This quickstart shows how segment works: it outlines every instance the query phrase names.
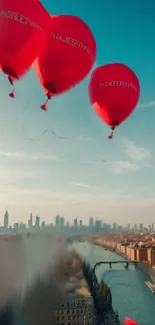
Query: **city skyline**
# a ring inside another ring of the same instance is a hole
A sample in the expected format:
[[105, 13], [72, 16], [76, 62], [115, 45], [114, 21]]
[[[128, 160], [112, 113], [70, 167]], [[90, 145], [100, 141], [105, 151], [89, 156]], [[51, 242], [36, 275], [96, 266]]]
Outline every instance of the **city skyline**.
[[[131, 67], [140, 79], [141, 87], [141, 98], [138, 106], [130, 118], [116, 130], [113, 142], [108, 140], [109, 129], [98, 117], [89, 103], [88, 94], [88, 86], [89, 76], [79, 85], [64, 95], [53, 98], [49, 103], [49, 109], [46, 113], [40, 110], [40, 105], [45, 101], [45, 96], [33, 71], [28, 72], [21, 81], [16, 83], [16, 98], [13, 100], [8, 97], [11, 88], [5, 75], [0, 74], [1, 96], [0, 141], [0, 215], [4, 214], [6, 207], [10, 212], [10, 222], [14, 223], [17, 219], [26, 222], [29, 210], [50, 222], [51, 215], [61, 214], [70, 220], [76, 216], [81, 216], [87, 223], [90, 215], [99, 216], [108, 223], [117, 220], [120, 224], [153, 222], [155, 213], [155, 193], [154, 189], [155, 177], [154, 167], [155, 163], [154, 136], [155, 104], [154, 90], [155, 86], [155, 50], [153, 28], [155, 23], [153, 14], [154, 2], [150, 0], [150, 5], [146, 3], [137, 3], [133, 0], [125, 2], [120, 0], [118, 5], [115, 0], [105, 3], [89, 1], [89, 11], [86, 4], [82, 1], [75, 3], [69, 0], [65, 2], [60, 0], [52, 4], [49, 0], [41, 1], [52, 14], [71, 14], [80, 16], [91, 28], [96, 40], [98, 52], [96, 66], [116, 61], [121, 62]], [[61, 140], [46, 132], [43, 137], [41, 133], [48, 128], [52, 128], [56, 134], [67, 137]], [[28, 139], [34, 137], [34, 141]]]
[[104, 222], [103, 220], [90, 216], [88, 224], [84, 223], [83, 219], [75, 218], [70, 222], [62, 216], [58, 215], [52, 218], [50, 223], [48, 223], [44, 220], [40, 220], [42, 219], [38, 216], [34, 216], [31, 212], [27, 219], [27, 223], [20, 222], [16, 222], [12, 225], [10, 224], [8, 211], [6, 210], [2, 223], [0, 223], [0, 232], [5, 234], [10, 233], [24, 233], [28, 231], [38, 231], [47, 229], [54, 230], [54, 229], [61, 233], [62, 232], [74, 232], [78, 233], [95, 232], [120, 232], [125, 231], [137, 233], [140, 232], [154, 232], [154, 223], [149, 225], [137, 224], [131, 224], [129, 223], [124, 226], [117, 223], [118, 222], [113, 222], [112, 224]]

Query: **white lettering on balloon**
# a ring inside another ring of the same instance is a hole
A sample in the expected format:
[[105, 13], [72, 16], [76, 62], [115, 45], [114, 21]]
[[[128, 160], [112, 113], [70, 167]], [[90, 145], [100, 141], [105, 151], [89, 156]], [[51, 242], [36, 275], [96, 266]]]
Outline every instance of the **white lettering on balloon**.
[[[27, 17], [17, 12], [12, 11], [8, 10], [6, 11], [2, 9], [0, 9], [0, 17], [3, 17], [14, 20], [21, 24], [28, 25], [31, 27], [36, 29], [42, 32], [44, 31], [38, 24], [33, 21], [32, 21]], [[18, 0], [20, 1], [22, 0]]]
[[76, 39], [73, 38], [69, 36], [62, 36], [61, 34], [51, 33], [51, 38], [52, 38], [59, 41], [63, 42], [77, 48], [86, 52], [87, 52], [87, 54], [91, 57], [92, 57], [90, 49], [85, 45], [81, 42]]
[[135, 91], [136, 92], [137, 92], [137, 88], [131, 83], [123, 81], [110, 81], [108, 82], [100, 82], [99, 85], [100, 88], [105, 87], [122, 87], [131, 89]]

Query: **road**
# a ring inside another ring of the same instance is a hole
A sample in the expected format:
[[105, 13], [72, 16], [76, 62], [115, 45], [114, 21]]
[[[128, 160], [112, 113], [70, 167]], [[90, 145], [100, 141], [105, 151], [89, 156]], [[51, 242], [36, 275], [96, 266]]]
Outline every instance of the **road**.
[[[102, 277], [110, 287], [112, 292], [113, 300], [113, 305], [115, 309], [118, 309], [121, 321], [126, 316], [130, 317], [139, 323], [139, 325], [155, 325], [155, 297], [147, 287], [144, 282], [148, 280], [148, 277], [138, 268], [134, 266], [130, 266], [129, 269], [125, 269], [123, 264], [115, 264], [111, 270], [107, 265], [102, 265], [96, 270], [96, 274], [100, 280]], [[81, 255], [87, 259], [92, 267], [93, 267], [96, 262], [103, 260], [119, 260], [122, 258], [114, 253], [107, 251], [100, 247], [91, 244], [87, 242], [83, 243], [79, 243], [75, 242], [73, 245]]]

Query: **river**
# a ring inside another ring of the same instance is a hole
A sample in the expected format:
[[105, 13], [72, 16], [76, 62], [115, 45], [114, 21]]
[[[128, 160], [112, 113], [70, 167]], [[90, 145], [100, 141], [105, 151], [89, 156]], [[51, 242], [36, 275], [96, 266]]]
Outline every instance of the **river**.
[[[107, 265], [102, 265], [96, 270], [96, 274], [99, 279], [103, 278], [108, 285], [111, 289], [113, 300], [113, 307], [119, 311], [120, 320], [123, 320], [125, 316], [129, 316], [134, 320], [138, 322], [139, 325], [155, 325], [155, 297], [147, 287], [144, 282], [148, 280], [147, 275], [143, 273], [140, 269], [135, 267], [131, 265], [129, 269], [125, 269], [123, 265], [119, 264], [115, 264], [111, 270]], [[123, 258], [114, 253], [104, 250], [104, 248], [97, 246], [95, 246], [87, 242], [74, 242], [73, 245], [76, 250], [84, 257], [85, 257], [92, 267], [96, 262], [104, 260], [119, 260], [123, 259]]]

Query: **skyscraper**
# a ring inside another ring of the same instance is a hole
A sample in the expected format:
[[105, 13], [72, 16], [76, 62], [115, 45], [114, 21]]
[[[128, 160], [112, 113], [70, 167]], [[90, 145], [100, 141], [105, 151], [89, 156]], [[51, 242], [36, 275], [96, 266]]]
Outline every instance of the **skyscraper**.
[[30, 228], [30, 230], [33, 226], [33, 217], [31, 212], [30, 215], [30, 219], [28, 221], [28, 228]]
[[90, 217], [89, 220], [89, 228], [92, 229], [94, 225], [94, 221], [93, 217]]
[[78, 226], [78, 219], [76, 217], [74, 220], [74, 228], [77, 228]]
[[38, 216], [36, 216], [36, 221], [35, 226], [36, 228], [40, 228], [40, 217]]
[[58, 227], [60, 226], [60, 218], [58, 214], [55, 219], [55, 226]]
[[140, 224], [139, 227], [140, 232], [142, 233], [143, 231], [143, 224]]
[[7, 209], [4, 216], [4, 228], [7, 229], [8, 229], [9, 223], [9, 217]]
[[79, 223], [80, 228], [82, 228], [83, 224], [82, 220], [80, 220]]
[[61, 228], [64, 228], [64, 217], [61, 217], [60, 220], [60, 224]]

